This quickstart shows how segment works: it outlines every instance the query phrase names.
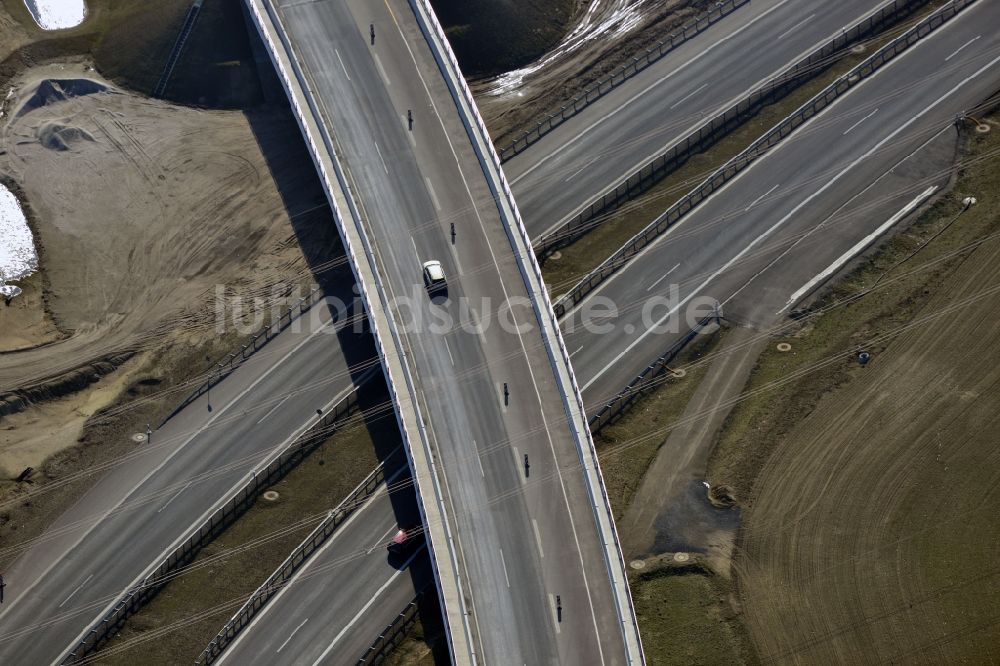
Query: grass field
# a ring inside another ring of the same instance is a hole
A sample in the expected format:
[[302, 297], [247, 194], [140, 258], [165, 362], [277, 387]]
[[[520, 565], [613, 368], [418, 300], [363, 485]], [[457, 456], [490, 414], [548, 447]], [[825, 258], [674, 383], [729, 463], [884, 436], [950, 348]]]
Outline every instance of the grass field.
[[753, 663], [753, 658], [738, 620], [729, 603], [729, 593], [724, 582], [695, 565], [681, 568], [663, 570], [633, 577], [631, 583], [633, 599], [639, 622], [644, 651], [650, 666], [678, 666]]
[[[996, 446], [997, 415], [1000, 411], [1000, 318], [1000, 179], [995, 154], [1000, 148], [996, 115], [987, 134], [969, 133], [964, 167], [953, 191], [831, 291], [822, 303], [832, 303], [870, 287], [878, 276], [892, 269], [878, 290], [823, 315], [789, 338], [791, 353], [764, 352], [746, 389], [753, 390], [800, 370], [810, 370], [797, 380], [741, 402], [733, 411], [710, 466], [710, 480], [735, 486], [737, 497], [748, 497], [734, 565], [740, 600], [754, 644], [763, 661], [781, 663], [995, 663], [1000, 657], [1000, 575], [994, 550], [1000, 531], [990, 506], [998, 499], [1000, 451]], [[856, 365], [853, 351], [861, 345], [871, 350], [874, 359], [866, 369]], [[980, 201], [947, 227], [970, 193]]]
[[[693, 365], [682, 379], [668, 378], [656, 389], [636, 403], [621, 419], [594, 435], [603, 477], [616, 519], [620, 519], [638, 487], [646, 470], [670, 432], [672, 426], [680, 417], [707, 369], [706, 365]], [[718, 341], [718, 335], [698, 337], [677, 360], [676, 366], [687, 366], [714, 349]]]

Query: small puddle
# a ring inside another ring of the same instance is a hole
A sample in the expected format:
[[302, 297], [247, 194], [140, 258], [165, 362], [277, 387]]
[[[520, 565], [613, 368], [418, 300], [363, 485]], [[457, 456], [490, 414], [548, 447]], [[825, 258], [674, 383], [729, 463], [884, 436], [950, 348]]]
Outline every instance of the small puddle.
[[26, 6], [37, 24], [45, 30], [57, 30], [71, 28], [81, 24], [86, 16], [86, 7], [85, 0], [24, 0]]
[[717, 508], [707, 499], [707, 489], [699, 480], [692, 480], [678, 497], [667, 505], [656, 520], [656, 538], [652, 549], [652, 553], [675, 552], [693, 552], [704, 553], [711, 547], [717, 545], [721, 535], [734, 535], [739, 527], [740, 511], [736, 508]]
[[38, 258], [33, 238], [23, 211], [15, 195], [6, 187], [0, 184], [0, 298], [9, 299], [21, 294], [20, 288], [7, 282], [23, 279], [36, 271], [38, 267]]

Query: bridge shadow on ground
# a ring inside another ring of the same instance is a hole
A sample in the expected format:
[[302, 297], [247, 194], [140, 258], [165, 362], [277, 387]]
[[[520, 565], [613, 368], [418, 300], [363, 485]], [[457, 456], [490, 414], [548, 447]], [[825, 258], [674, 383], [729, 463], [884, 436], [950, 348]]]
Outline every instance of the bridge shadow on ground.
[[[327, 307], [335, 322], [339, 323], [335, 344], [341, 344], [355, 386], [363, 381], [371, 368], [376, 369], [361, 386], [358, 395], [358, 412], [375, 447], [376, 456], [385, 466], [385, 477], [390, 480], [390, 496], [397, 524], [406, 528], [421, 525], [419, 508], [390, 395], [380, 368], [374, 338], [366, 325], [354, 278], [330, 207], [299, 129], [287, 104], [273, 102], [244, 112], [267, 164], [294, 230], [294, 239], [301, 247], [313, 279], [323, 292], [325, 301], [316, 307]], [[420, 592], [418, 602], [422, 638], [433, 648], [435, 663], [450, 663], [430, 557], [425, 548], [405, 567], [415, 592]], [[372, 553], [372, 557], [385, 557], [388, 567], [399, 568], [407, 558], [397, 561], [382, 547]]]

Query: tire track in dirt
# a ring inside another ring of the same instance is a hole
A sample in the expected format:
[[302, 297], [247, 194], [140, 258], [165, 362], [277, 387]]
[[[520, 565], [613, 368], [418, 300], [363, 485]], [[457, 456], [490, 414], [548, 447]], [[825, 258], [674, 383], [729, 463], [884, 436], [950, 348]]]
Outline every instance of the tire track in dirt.
[[[758, 478], [734, 565], [748, 626], [764, 663], [874, 663], [898, 661], [923, 664], [985, 661], [990, 646], [1000, 644], [998, 625], [979, 621], [1000, 611], [1000, 577], [996, 573], [995, 546], [1000, 530], [990, 508], [1000, 497], [1000, 451], [996, 445], [1000, 405], [1000, 298], [994, 293], [928, 325], [911, 329], [892, 340], [860, 377], [828, 393], [779, 445]], [[969, 254], [915, 314], [933, 312], [1000, 282], [1000, 242], [990, 241]]]

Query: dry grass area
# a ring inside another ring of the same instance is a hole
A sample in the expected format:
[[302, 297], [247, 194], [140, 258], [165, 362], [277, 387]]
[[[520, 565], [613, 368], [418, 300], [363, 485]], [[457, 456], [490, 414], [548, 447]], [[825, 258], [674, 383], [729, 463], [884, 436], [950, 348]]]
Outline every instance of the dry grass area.
[[[18, 484], [6, 477], [0, 479], [0, 569], [6, 568], [23, 548], [87, 490], [108, 465], [137, 449], [131, 435], [145, 429], [145, 423], [160, 423], [193, 388], [187, 382], [205, 363], [205, 357], [216, 358], [236, 344], [239, 336], [228, 335], [217, 338], [172, 345], [133, 357], [116, 373], [68, 397], [52, 401], [5, 418], [0, 424], [0, 442], [4, 447], [5, 470], [14, 460], [43, 459], [30, 483]], [[54, 451], [59, 445], [67, 445], [62, 450]]]
[[633, 577], [630, 582], [645, 653], [650, 666], [675, 666], [755, 663], [743, 630], [729, 602], [730, 593], [725, 582], [696, 565], [680, 567], [670, 567]]
[[[651, 557], [642, 573], [631, 572], [630, 583], [647, 659], [651, 665], [682, 664], [752, 663], [752, 653], [730, 602], [729, 582], [693, 560], [684, 565], [659, 564]], [[616, 519], [620, 521], [657, 452], [681, 417], [709, 367], [702, 359], [723, 345], [724, 334], [698, 338], [675, 363], [686, 370], [685, 377], [668, 379], [639, 402], [618, 421], [595, 435], [602, 471]]]
[[[642, 0], [630, 3], [629, 9], [637, 14], [637, 23], [629, 30], [620, 33], [615, 28], [622, 23], [611, 18], [622, 9], [622, 3], [612, 0], [587, 1], [575, 3], [591, 12], [589, 40], [576, 33], [580, 23], [575, 23], [571, 32], [544, 54], [545, 66], [531, 72], [532, 65], [528, 65], [517, 85], [500, 84], [506, 77], [483, 79], [471, 82], [478, 105], [497, 147], [506, 147], [515, 138], [534, 126], [543, 115], [550, 113], [622, 67], [625, 62], [665, 37], [711, 4], [705, 0]], [[521, 67], [534, 58], [520, 58], [513, 66]], [[563, 23], [560, 33], [567, 29]]]
[[[66, 335], [60, 342], [0, 357], [1, 389], [12, 389], [56, 375], [122, 348], [153, 347], [165, 336], [212, 334], [213, 299], [215, 285], [223, 284], [243, 293], [266, 293], [266, 286], [283, 281], [306, 283], [311, 279], [283, 200], [258, 143], [263, 132], [282, 132], [291, 144], [298, 132], [283, 114], [261, 112], [255, 116], [217, 111], [197, 111], [143, 98], [115, 89], [82, 94], [100, 87], [88, 82], [95, 74], [81, 65], [40, 67], [13, 81], [15, 94], [5, 106], [8, 114], [0, 140], [0, 171], [18, 183], [29, 207], [45, 282], [42, 302], [56, 328]], [[12, 309], [0, 313], [5, 329], [20, 330], [18, 317], [44, 322], [37, 311]], [[309, 189], [316, 180], [304, 179], [300, 192], [307, 203], [316, 203]], [[39, 324], [40, 344], [52, 331]], [[101, 192], [101, 197], [80, 195], [85, 192]]]
[[[832, 309], [787, 338], [792, 352], [765, 351], [746, 389], [775, 388], [748, 398], [734, 409], [710, 467], [711, 482], [733, 485], [747, 508], [733, 566], [745, 619], [761, 661], [784, 663], [993, 663], [1000, 659], [1000, 588], [995, 552], [1000, 526], [990, 508], [999, 497], [1000, 453], [995, 444], [1000, 410], [1000, 318], [1000, 177], [993, 154], [1000, 148], [998, 117], [993, 116], [991, 133], [970, 135], [966, 163], [952, 192], [830, 292], [818, 306], [830, 305], [870, 287], [879, 276], [891, 269], [876, 291]], [[859, 345], [872, 352], [872, 362], [863, 369], [853, 359]], [[948, 226], [970, 193], [980, 201]], [[773, 382], [801, 371], [802, 376], [781, 386]]]
[[602, 473], [616, 521], [621, 519], [652, 460], [683, 412], [707, 370], [707, 365], [697, 363], [698, 359], [715, 349], [721, 336], [701, 336], [678, 358], [676, 366], [688, 368], [683, 378], [665, 378], [657, 388], [638, 402], [619, 420], [594, 435]]

